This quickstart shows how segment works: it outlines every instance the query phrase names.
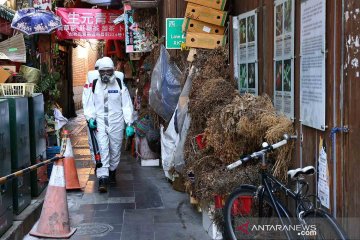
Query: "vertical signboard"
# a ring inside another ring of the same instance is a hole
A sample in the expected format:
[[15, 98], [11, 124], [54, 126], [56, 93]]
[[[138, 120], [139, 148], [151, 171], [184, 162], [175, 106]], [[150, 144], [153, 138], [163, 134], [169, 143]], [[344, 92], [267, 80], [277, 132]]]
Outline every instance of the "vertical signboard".
[[300, 82], [300, 117], [304, 125], [325, 131], [325, 105], [326, 107], [325, 94], [326, 89], [325, 82], [325, 44], [326, 10], [326, 1], [320, 0], [313, 0], [309, 1], [302, 1], [301, 6], [301, 34], [300, 41], [301, 45]]
[[239, 36], [238, 57], [239, 69], [239, 73], [238, 84], [240, 93], [244, 93], [246, 92], [258, 95], [258, 63], [257, 40], [257, 14], [255, 10], [253, 10], [238, 16], [239, 25], [238, 23], [239, 31], [238, 29]]
[[294, 0], [276, 0], [274, 10], [274, 86], [274, 104], [277, 111], [284, 114], [288, 117], [292, 119], [294, 118]]
[[169, 49], [181, 49], [181, 44], [185, 42], [186, 40], [185, 36], [182, 31], [182, 27], [184, 20], [184, 18], [166, 18], [166, 48]]
[[151, 51], [153, 47], [153, 43], [151, 38], [149, 34], [148, 34], [140, 27], [140, 23], [135, 21], [134, 17], [136, 16], [135, 9], [131, 9], [133, 8], [129, 5], [124, 3], [125, 29], [125, 37], [126, 49], [126, 53], [141, 52], [149, 52]]
[[[234, 78], [237, 83], [239, 83], [239, 64], [238, 60], [239, 42], [239, 21], [237, 16], [234, 16], [232, 22], [233, 26], [233, 60], [234, 74]], [[239, 84], [238, 86], [240, 86]]]

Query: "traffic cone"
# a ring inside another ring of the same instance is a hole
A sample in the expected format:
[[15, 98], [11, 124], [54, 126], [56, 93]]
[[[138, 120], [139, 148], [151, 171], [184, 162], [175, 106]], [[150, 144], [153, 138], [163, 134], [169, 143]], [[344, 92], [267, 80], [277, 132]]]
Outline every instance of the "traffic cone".
[[[74, 156], [70, 138], [67, 138], [66, 149], [64, 155], [64, 166], [65, 174], [66, 190], [74, 190], [81, 189], [79, 182]], [[65, 130], [62, 132], [67, 135], [69, 133]]]
[[69, 214], [68, 210], [67, 197], [65, 187], [64, 172], [64, 168], [62, 158], [55, 163], [53, 167], [52, 172], [46, 194], [45, 199], [40, 217], [38, 221], [30, 232], [30, 235], [38, 237], [51, 238], [61, 239], [62, 238], [68, 238], [73, 235], [77, 228], [70, 228]]

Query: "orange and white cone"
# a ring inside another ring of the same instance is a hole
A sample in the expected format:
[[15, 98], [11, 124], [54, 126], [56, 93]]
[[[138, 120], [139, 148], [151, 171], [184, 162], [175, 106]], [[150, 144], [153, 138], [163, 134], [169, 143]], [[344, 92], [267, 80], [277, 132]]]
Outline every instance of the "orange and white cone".
[[[65, 181], [66, 183], [66, 190], [74, 190], [81, 189], [78, 177], [75, 161], [71, 142], [70, 138], [67, 138], [66, 149], [65, 148], [64, 159]], [[64, 134], [68, 134], [67, 131], [64, 131]]]
[[40, 218], [33, 228], [30, 232], [30, 235], [38, 237], [51, 238], [61, 239], [62, 238], [68, 238], [73, 235], [76, 230], [75, 228], [70, 228], [70, 224], [66, 192], [65, 187], [64, 172], [64, 168], [62, 158], [54, 164], [52, 171], [43, 206]]

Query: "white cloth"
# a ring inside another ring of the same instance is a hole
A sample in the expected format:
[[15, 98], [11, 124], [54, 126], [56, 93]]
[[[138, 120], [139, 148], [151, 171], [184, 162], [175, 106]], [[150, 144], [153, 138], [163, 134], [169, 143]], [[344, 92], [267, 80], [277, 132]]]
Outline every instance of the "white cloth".
[[59, 130], [60, 129], [65, 125], [68, 123], [68, 119], [64, 117], [59, 109], [55, 108], [54, 109], [54, 115], [55, 121], [57, 124], [55, 126], [55, 130]]
[[91, 89], [88, 103], [84, 105], [84, 112], [86, 119], [95, 118], [97, 123], [97, 133], [96, 138], [97, 138], [100, 151], [101, 159], [103, 166], [102, 168], [97, 169], [97, 176], [98, 178], [109, 175], [109, 170], [113, 171], [116, 169], [120, 161], [121, 148], [123, 135], [123, 131], [125, 127], [125, 123], [132, 124], [133, 118], [133, 105], [127, 89], [123, 82], [123, 74], [119, 72], [115, 72], [115, 76], [121, 80], [122, 90], [120, 90], [120, 86], [116, 80], [110, 82], [106, 84], [99, 79], [96, 84], [94, 94]]
[[[83, 89], [82, 98], [82, 102], [85, 116], [89, 115], [93, 116], [94, 112], [93, 113], [93, 108], [91, 107], [93, 104], [91, 95], [92, 91], [92, 85], [94, 80], [96, 79], [100, 80], [100, 76], [98, 71], [97, 70], [93, 70], [88, 72], [86, 82]], [[95, 157], [91, 139], [89, 129], [87, 126], [88, 142], [92, 161], [95, 163]], [[85, 111], [87, 111], [86, 115]], [[87, 120], [89, 120], [88, 117]]]

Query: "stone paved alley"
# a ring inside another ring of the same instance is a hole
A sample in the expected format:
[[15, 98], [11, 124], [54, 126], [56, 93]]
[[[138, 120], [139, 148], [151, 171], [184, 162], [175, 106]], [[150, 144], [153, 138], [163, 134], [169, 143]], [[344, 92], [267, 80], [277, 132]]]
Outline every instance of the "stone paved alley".
[[[126, 152], [122, 154], [121, 161], [117, 170], [117, 185], [111, 185], [109, 192], [104, 194], [97, 193], [97, 180], [90, 161], [84, 117], [82, 112], [78, 112], [78, 117], [70, 121], [67, 126], [71, 133], [71, 137], [80, 183], [83, 188], [83, 191], [67, 192], [71, 225], [79, 228], [71, 239], [84, 240], [92, 239], [125, 240], [203, 240], [211, 239], [203, 229], [201, 214], [190, 204], [188, 194], [175, 191], [165, 177], [161, 167], [141, 167], [139, 163]], [[27, 235], [26, 240], [38, 239]]]

